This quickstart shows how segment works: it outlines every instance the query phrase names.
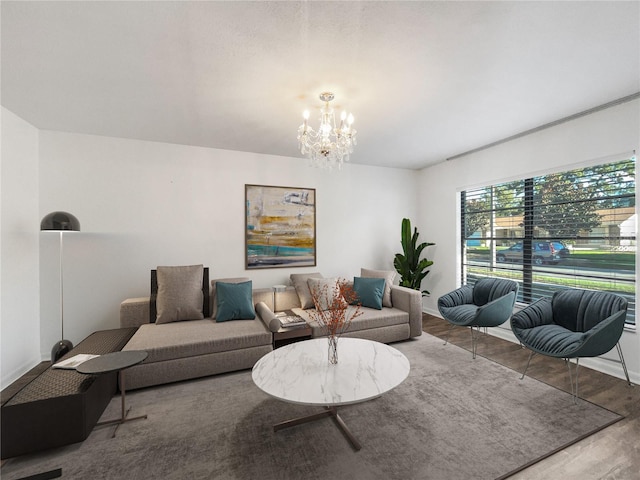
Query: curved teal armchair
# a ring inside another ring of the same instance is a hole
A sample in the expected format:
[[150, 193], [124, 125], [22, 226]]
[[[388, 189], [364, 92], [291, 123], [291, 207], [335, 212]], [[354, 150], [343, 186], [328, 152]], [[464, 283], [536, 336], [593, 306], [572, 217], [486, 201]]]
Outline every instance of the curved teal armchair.
[[443, 318], [452, 324], [450, 330], [456, 325], [466, 327], [470, 327], [472, 340], [472, 355], [475, 360], [477, 349], [477, 344], [480, 327], [493, 327], [501, 325], [511, 317], [518, 289], [518, 283], [509, 280], [493, 278], [484, 278], [477, 281], [474, 286], [465, 285], [443, 296], [438, 299], [438, 308]]
[[[522, 378], [524, 378], [532, 357], [535, 353], [563, 359], [567, 362], [574, 398], [578, 397], [578, 378], [579, 358], [596, 357], [604, 354], [616, 347], [627, 381], [631, 385], [619, 342], [624, 326], [628, 304], [626, 299], [613, 293], [578, 289], [566, 289], [554, 293], [551, 299], [543, 298], [526, 307], [512, 316], [511, 321], [512, 331], [521, 344], [531, 351]], [[575, 383], [573, 377], [569, 360], [576, 358]]]

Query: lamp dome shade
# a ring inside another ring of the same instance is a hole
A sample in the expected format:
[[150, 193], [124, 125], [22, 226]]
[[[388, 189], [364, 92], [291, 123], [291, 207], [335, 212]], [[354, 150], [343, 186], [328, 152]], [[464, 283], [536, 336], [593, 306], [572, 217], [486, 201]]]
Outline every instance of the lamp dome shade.
[[69, 213], [60, 211], [56, 211], [48, 214], [41, 220], [40, 230], [45, 231], [80, 231], [80, 222], [75, 216]]

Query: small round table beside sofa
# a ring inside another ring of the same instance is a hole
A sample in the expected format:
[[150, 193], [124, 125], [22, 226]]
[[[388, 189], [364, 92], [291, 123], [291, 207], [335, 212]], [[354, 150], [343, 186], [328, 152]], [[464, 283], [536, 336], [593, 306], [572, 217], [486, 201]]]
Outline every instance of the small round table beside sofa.
[[116, 419], [99, 422], [96, 426], [113, 424], [117, 424], [111, 437], [115, 437], [118, 428], [123, 423], [147, 418], [147, 414], [134, 417], [127, 417], [130, 410], [126, 410], [125, 402], [126, 397], [125, 376], [125, 370], [144, 361], [149, 354], [145, 351], [134, 350], [130, 351], [118, 351], [98, 356], [80, 364], [76, 369], [79, 373], [88, 374], [101, 374], [118, 371], [119, 386], [121, 393], [121, 417]]

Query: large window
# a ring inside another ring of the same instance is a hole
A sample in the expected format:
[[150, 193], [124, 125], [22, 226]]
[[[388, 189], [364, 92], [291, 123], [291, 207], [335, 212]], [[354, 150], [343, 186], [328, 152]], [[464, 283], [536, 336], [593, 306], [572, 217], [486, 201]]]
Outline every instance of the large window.
[[554, 291], [564, 288], [581, 288], [614, 292], [623, 296], [629, 300], [628, 324], [635, 325], [635, 269], [636, 247], [635, 174], [635, 156], [615, 162], [514, 181], [461, 192], [462, 282], [471, 285], [478, 279], [489, 276], [514, 279], [520, 283], [518, 302], [530, 303], [542, 297], [550, 297]]

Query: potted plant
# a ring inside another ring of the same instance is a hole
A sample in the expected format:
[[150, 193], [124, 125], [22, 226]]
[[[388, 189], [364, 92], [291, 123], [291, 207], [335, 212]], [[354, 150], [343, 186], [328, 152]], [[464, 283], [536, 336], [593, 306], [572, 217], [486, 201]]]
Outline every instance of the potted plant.
[[[418, 238], [419, 234], [416, 227], [411, 235], [411, 221], [407, 218], [402, 219], [401, 234], [401, 242], [404, 253], [396, 253], [394, 261], [394, 267], [401, 277], [400, 286], [408, 287], [416, 290], [420, 290], [422, 281], [430, 271], [426, 269], [434, 263], [426, 258], [420, 259], [423, 250], [429, 246], [436, 245], [433, 243], [425, 242], [418, 244]], [[426, 290], [421, 291], [423, 296], [431, 293]]]

